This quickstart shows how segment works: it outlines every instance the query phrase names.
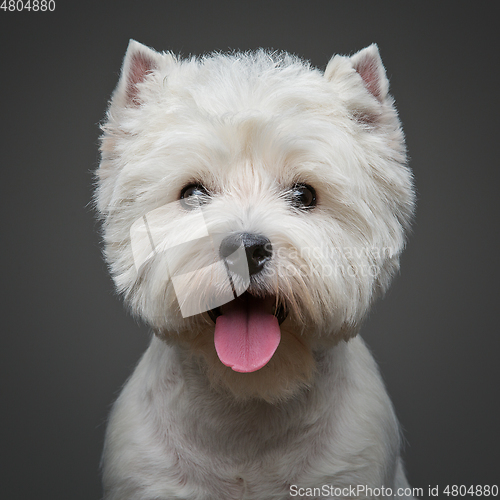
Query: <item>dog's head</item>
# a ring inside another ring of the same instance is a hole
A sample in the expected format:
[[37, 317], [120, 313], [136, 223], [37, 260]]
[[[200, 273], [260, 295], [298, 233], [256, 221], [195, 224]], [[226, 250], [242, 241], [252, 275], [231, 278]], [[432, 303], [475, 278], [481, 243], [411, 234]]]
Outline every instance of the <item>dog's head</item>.
[[406, 165], [404, 139], [377, 48], [374, 44], [351, 57], [334, 56], [323, 73], [289, 54], [260, 51], [180, 60], [171, 54], [161, 54], [131, 40], [123, 65], [122, 73], [104, 121], [96, 203], [103, 220], [105, 252], [115, 283], [134, 313], [150, 324], [158, 335], [200, 356], [212, 381], [241, 397], [260, 396], [270, 400], [285, 397], [310, 380], [315, 367], [313, 352], [355, 335], [373, 300], [385, 291], [397, 269], [414, 203], [411, 174]]

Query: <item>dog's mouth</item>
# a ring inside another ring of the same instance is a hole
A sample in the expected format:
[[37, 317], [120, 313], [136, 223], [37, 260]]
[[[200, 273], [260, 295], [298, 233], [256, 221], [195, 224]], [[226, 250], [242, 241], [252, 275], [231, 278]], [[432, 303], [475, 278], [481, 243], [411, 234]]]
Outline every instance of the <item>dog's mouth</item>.
[[286, 312], [284, 306], [273, 297], [269, 296], [264, 298], [257, 297], [246, 292], [239, 297], [229, 303], [208, 312], [209, 316], [215, 324], [214, 340], [216, 351], [221, 362], [235, 371], [245, 373], [257, 371], [266, 365], [274, 354], [280, 342], [281, 336], [280, 325], [286, 318]]

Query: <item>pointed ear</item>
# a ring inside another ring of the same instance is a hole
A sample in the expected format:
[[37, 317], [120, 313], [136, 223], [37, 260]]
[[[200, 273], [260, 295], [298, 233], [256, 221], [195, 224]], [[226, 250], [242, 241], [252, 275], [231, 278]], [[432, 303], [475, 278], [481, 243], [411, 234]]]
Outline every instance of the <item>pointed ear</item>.
[[335, 55], [328, 64], [325, 71], [325, 78], [333, 83], [339, 84], [341, 88], [351, 85], [356, 85], [353, 76], [360, 77], [365, 89], [382, 104], [385, 101], [388, 95], [389, 84], [384, 67], [381, 60], [378, 49], [377, 44], [372, 44], [350, 57]]
[[384, 102], [388, 94], [389, 84], [383, 64], [376, 44], [372, 44], [353, 55], [350, 59], [352, 66], [361, 77], [366, 88], [369, 92], [381, 102]]
[[145, 80], [150, 73], [159, 68], [162, 55], [146, 46], [136, 41], [131, 39], [126, 52], [122, 66], [120, 79], [113, 95], [112, 101], [113, 105], [126, 106], [140, 106], [140, 101], [138, 97], [139, 91], [138, 85]]
[[330, 83], [333, 89], [340, 100], [344, 101], [354, 120], [364, 126], [377, 127], [385, 124], [394, 127], [398, 127], [399, 123], [393, 99], [389, 94], [389, 83], [376, 44], [372, 44], [350, 57], [335, 55], [328, 64], [325, 70], [325, 77]]

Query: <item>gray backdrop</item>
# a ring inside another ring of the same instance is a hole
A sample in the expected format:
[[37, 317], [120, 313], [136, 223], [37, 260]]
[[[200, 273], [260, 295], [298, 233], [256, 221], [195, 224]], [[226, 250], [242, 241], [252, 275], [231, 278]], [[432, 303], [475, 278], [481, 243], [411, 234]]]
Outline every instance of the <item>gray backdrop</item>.
[[499, 449], [498, 206], [498, 16], [494, 2], [309, 1], [225, 2], [204, 1], [70, 2], [57, 0], [55, 12], [0, 12], [1, 165], [2, 257], [5, 267], [2, 289], [1, 383], [2, 423], [0, 486], [3, 498], [51, 500], [100, 498], [99, 462], [106, 416], [112, 402], [149, 340], [148, 330], [130, 318], [115, 295], [100, 254], [98, 231], [91, 208], [92, 172], [98, 161], [98, 125], [115, 84], [129, 37], [159, 49], [190, 55], [216, 50], [268, 47], [294, 52], [323, 69], [333, 53], [352, 53], [371, 43], [378, 42], [406, 132], [419, 198], [414, 232], [402, 260], [402, 271], [386, 298], [377, 304], [362, 332], [378, 360], [407, 438], [405, 456], [410, 482], [418, 487], [499, 483]]

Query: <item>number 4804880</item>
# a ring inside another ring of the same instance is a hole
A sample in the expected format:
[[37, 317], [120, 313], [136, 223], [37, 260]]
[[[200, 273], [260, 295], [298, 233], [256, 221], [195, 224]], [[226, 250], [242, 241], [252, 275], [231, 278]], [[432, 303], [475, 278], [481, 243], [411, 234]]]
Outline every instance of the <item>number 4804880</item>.
[[5, 0], [0, 4], [0, 9], [6, 12], [19, 12], [23, 11], [34, 12], [47, 12], [45, 11], [53, 12], [56, 6], [54, 0]]
[[487, 497], [490, 496], [497, 497], [499, 493], [498, 485], [478, 485], [474, 486], [458, 485], [447, 485], [445, 489], [443, 490], [443, 494], [447, 496], [457, 497], [474, 496], [483, 496]]

